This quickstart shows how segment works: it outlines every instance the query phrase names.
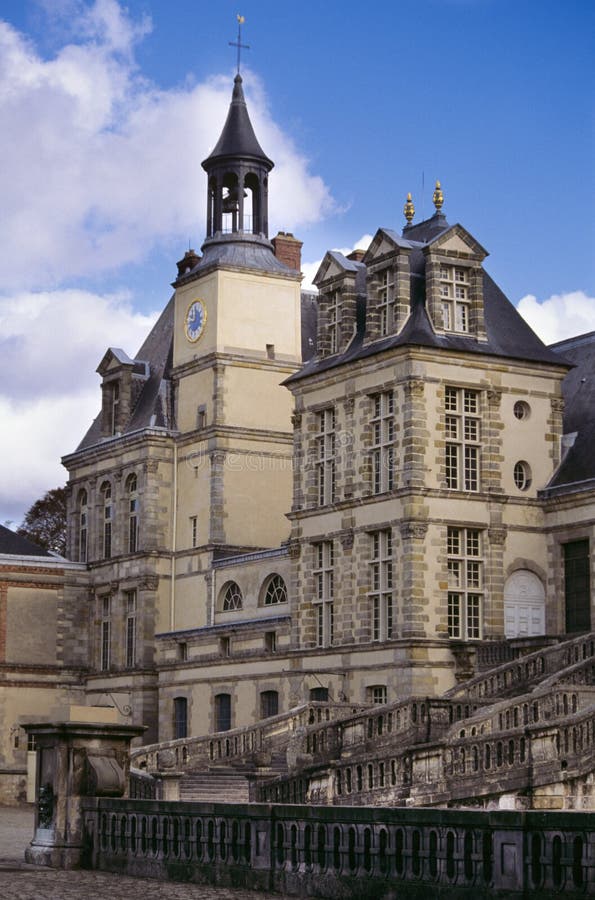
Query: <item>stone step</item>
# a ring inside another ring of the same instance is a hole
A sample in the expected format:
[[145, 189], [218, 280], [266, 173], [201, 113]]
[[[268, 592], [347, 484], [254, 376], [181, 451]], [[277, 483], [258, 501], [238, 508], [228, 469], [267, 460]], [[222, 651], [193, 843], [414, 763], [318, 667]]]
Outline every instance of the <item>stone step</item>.
[[245, 776], [231, 773], [201, 773], [199, 774], [190, 774], [183, 777], [180, 782], [180, 800], [188, 800], [224, 802], [249, 802], [249, 782]]

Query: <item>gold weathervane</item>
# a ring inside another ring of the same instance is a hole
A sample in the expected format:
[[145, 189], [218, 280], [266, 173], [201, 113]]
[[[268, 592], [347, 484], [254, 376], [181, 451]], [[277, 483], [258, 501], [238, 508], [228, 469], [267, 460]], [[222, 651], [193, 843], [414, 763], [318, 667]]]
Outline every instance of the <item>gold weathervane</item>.
[[415, 209], [410, 191], [407, 195], [407, 199], [403, 211], [409, 225], [410, 225], [413, 219], [415, 213]]
[[443, 205], [444, 199], [443, 193], [441, 189], [441, 185], [439, 180], [437, 179], [435, 189], [433, 193], [433, 202], [437, 212], [439, 213], [441, 210]]

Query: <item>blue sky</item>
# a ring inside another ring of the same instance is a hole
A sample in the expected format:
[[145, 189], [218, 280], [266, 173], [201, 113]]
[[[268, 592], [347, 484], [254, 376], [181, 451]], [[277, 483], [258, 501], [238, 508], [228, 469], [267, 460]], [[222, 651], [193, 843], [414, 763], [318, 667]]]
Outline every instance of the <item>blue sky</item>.
[[442, 180], [447, 219], [460, 222], [491, 252], [485, 267], [547, 341], [595, 328], [594, 119], [593, 113], [595, 4], [587, 0], [381, 0], [368, 7], [360, 2], [220, 2], [143, 0], [4, 0], [0, 8], [0, 189], [4, 211], [0, 228], [0, 414], [10, 437], [0, 494], [0, 521], [16, 520], [38, 494], [65, 479], [57, 458], [75, 447], [100, 402], [96, 366], [108, 343], [134, 352], [169, 295], [176, 262], [190, 243], [199, 249], [204, 232], [205, 184], [200, 162], [217, 139], [229, 100], [235, 61], [236, 12], [245, 15], [243, 71], [250, 112], [264, 150], [276, 161], [270, 186], [272, 229], [292, 230], [302, 241], [307, 274], [328, 248], [350, 248], [381, 226], [402, 228], [405, 195], [411, 190], [419, 218], [430, 213], [434, 179]]

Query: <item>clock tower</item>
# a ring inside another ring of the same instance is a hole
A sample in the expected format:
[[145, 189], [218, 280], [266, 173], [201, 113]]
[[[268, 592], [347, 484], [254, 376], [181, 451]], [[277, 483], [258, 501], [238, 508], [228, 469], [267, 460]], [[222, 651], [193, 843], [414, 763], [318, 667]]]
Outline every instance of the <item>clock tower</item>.
[[[291, 505], [292, 469], [291, 394], [280, 384], [299, 367], [301, 357], [300, 274], [278, 259], [268, 235], [268, 180], [273, 163], [263, 152], [251, 125], [240, 74], [235, 77], [231, 103], [219, 141], [202, 165], [207, 175], [207, 229], [200, 256], [189, 250], [179, 264], [175, 289], [173, 372], [176, 423], [179, 431], [177, 456], [176, 556], [187, 583], [190, 571], [205, 572], [214, 557], [277, 545], [290, 534], [285, 514]], [[198, 591], [198, 580], [192, 589], [194, 598]], [[196, 623], [196, 607], [190, 618]], [[180, 612], [187, 604], [176, 604]]]

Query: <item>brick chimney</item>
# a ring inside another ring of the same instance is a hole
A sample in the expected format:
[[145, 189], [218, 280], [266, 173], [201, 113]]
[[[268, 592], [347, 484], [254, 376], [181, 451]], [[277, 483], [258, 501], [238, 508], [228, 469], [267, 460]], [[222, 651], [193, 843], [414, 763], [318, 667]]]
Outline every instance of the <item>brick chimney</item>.
[[297, 271], [301, 271], [301, 254], [302, 242], [296, 239], [293, 234], [280, 231], [272, 240], [275, 255], [279, 260], [290, 268]]

